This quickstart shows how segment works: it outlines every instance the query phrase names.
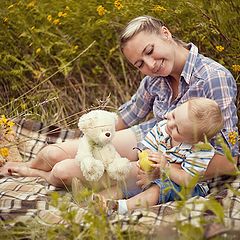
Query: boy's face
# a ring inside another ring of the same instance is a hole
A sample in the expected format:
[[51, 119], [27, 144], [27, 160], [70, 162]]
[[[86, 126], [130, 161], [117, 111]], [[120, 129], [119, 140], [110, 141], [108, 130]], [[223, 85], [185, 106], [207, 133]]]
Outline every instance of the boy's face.
[[197, 142], [195, 137], [194, 139], [194, 130], [196, 127], [190, 119], [189, 117], [188, 108], [188, 103], [184, 103], [176, 108], [172, 111], [166, 114], [167, 123], [166, 126], [166, 130], [167, 134], [169, 134], [173, 140], [180, 143], [181, 142], [188, 143], [192, 144]]

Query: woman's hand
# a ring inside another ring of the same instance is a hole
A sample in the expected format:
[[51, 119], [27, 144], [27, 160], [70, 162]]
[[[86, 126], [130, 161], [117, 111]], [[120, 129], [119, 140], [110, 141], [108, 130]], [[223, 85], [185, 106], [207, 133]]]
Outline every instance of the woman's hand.
[[149, 185], [151, 181], [149, 177], [149, 174], [145, 172], [139, 168], [137, 175], [137, 180], [136, 185], [140, 186], [139, 187], [143, 189], [144, 188], [148, 185]]
[[143, 189], [144, 188], [151, 183], [151, 181], [156, 179], [160, 177], [160, 173], [159, 168], [154, 168], [154, 170], [150, 172], [146, 172], [141, 169], [139, 163], [139, 161], [137, 161], [137, 167], [139, 168], [138, 171], [137, 176], [137, 180], [136, 184]]

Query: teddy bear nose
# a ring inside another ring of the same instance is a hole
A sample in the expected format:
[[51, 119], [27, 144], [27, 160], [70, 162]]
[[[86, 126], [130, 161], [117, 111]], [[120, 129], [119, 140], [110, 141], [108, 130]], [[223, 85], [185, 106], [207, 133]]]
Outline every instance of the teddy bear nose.
[[105, 134], [107, 137], [110, 137], [111, 134], [109, 132]]

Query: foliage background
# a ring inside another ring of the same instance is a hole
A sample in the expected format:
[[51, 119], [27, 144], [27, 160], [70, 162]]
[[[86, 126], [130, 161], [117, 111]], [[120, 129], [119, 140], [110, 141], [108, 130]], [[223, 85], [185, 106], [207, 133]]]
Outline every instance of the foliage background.
[[[9, 0], [0, 2], [0, 89], [1, 93], [0, 104], [0, 112], [10, 117], [23, 116], [38, 119], [46, 123], [61, 123], [69, 126], [76, 123], [81, 112], [93, 106], [106, 105], [112, 110], [116, 110], [119, 105], [128, 100], [137, 87], [142, 76], [125, 61], [118, 48], [118, 39], [119, 33], [125, 24], [131, 19], [137, 16], [146, 14], [161, 18], [167, 25], [174, 35], [187, 42], [192, 42], [198, 46], [201, 53], [218, 61], [231, 71], [235, 77], [239, 88], [240, 64], [239, 60], [240, 46], [239, 17], [240, 7], [237, 0], [191, 0], [187, 1], [164, 0], [160, 1], [152, 0], [141, 0], [137, 1], [131, 0], [114, 1], [106, 0], [99, 1], [95, 0], [84, 0], [80, 1], [72, 0]], [[88, 50], [81, 54], [88, 47], [93, 44]]]

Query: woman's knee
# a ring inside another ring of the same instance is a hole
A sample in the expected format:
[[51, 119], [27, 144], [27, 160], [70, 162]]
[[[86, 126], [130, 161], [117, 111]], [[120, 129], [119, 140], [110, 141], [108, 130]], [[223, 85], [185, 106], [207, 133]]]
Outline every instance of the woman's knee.
[[49, 161], [49, 163], [53, 164], [53, 165], [58, 162], [62, 160], [67, 158], [68, 157], [66, 153], [64, 153], [64, 150], [60, 148], [59, 147], [57, 144], [52, 144], [54, 145], [49, 145], [40, 150], [40, 152], [38, 154], [38, 158], [39, 158], [44, 161]]
[[80, 168], [74, 160], [70, 159], [66, 159], [66, 160], [56, 163], [52, 169], [52, 175], [57, 178], [64, 180], [62, 181], [70, 180], [74, 177], [82, 178], [82, 174], [81, 173]]
[[52, 171], [51, 170], [53, 176], [56, 178], [60, 179], [64, 181], [68, 179], [69, 179], [69, 174], [65, 166], [61, 164], [61, 162], [60, 162], [58, 163], [57, 163], [53, 166]]

